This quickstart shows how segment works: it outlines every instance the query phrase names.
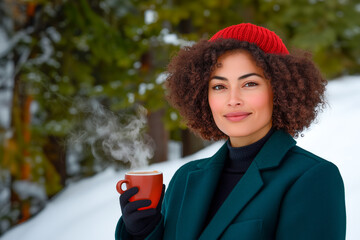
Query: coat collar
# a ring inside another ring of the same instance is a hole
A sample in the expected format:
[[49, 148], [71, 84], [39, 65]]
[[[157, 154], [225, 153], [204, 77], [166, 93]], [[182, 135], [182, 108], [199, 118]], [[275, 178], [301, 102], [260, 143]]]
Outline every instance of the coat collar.
[[288, 134], [282, 131], [276, 131], [265, 144], [253, 161], [249, 168], [222, 205], [202, 233], [204, 221], [220, 176], [227, 156], [227, 147], [225, 143], [214, 156], [204, 161], [200, 161], [197, 165], [198, 169], [193, 171], [188, 172], [186, 185], [177, 227], [177, 235], [178, 239], [217, 239], [231, 222], [245, 206], [263, 186], [263, 182], [260, 170], [264, 170], [277, 167], [285, 155], [296, 143], [294, 139]]
[[279, 130], [273, 133], [273, 134], [260, 151], [254, 160], [259, 169], [259, 170], [263, 170], [272, 168], [276, 167], [280, 164], [284, 157], [290, 149], [296, 145], [296, 141], [292, 138], [293, 137], [286, 132]]
[[[296, 141], [292, 137], [292, 136], [285, 132], [281, 130], [276, 130], [271, 136], [254, 159], [259, 169], [262, 170], [271, 168], [276, 167], [281, 163], [281, 161], [290, 148], [296, 145]], [[225, 143], [215, 154], [214, 156], [209, 159], [209, 161], [203, 161], [199, 162], [197, 166], [201, 169], [205, 169], [214, 165], [223, 165], [223, 163], [226, 159], [227, 153], [227, 147]]]

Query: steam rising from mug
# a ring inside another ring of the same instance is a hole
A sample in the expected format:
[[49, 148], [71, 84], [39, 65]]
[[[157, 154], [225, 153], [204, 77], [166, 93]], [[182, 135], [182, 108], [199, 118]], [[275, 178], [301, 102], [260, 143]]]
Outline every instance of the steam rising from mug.
[[84, 129], [72, 136], [69, 142], [75, 142], [90, 145], [93, 156], [97, 159], [101, 159], [105, 154], [105, 157], [122, 161], [125, 163], [130, 162], [131, 167], [134, 168], [147, 165], [148, 161], [154, 154], [154, 141], [145, 133], [145, 129], [147, 121], [146, 115], [147, 111], [144, 107], [140, 106], [137, 107], [136, 115], [124, 114], [116, 115], [112, 112], [106, 109], [100, 104], [96, 102], [92, 102], [91, 104], [79, 104], [78, 108], [87, 115], [85, 120]]

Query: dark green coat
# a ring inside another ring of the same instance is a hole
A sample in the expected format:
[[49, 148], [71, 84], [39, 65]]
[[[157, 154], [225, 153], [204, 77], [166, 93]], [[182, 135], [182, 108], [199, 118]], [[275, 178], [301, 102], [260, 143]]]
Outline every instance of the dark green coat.
[[[202, 227], [213, 195], [227, 155], [227, 148], [226, 143], [213, 157], [187, 163], [178, 170], [173, 177], [166, 192], [163, 204], [163, 217], [162, 221], [147, 239], [185, 240], [199, 239], [204, 240], [218, 239], [265, 240], [341, 240], [345, 239], [346, 221], [344, 191], [344, 186], [340, 173], [335, 165], [308, 152], [295, 145], [296, 143], [290, 135], [281, 131], [276, 131], [270, 138], [258, 154], [249, 168], [230, 194], [206, 228]], [[127, 234], [122, 220], [120, 218], [116, 231], [116, 239], [126, 239]]]

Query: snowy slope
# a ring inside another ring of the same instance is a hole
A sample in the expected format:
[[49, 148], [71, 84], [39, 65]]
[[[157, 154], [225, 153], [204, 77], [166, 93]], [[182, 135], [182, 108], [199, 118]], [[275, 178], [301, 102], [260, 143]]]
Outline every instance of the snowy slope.
[[[17, 240], [21, 239], [28, 240], [70, 240], [74, 239], [81, 240], [109, 240], [114, 239], [114, 231], [117, 221], [121, 214], [118, 202], [118, 195], [115, 189], [116, 182], [123, 177], [124, 172], [115, 172], [111, 168], [102, 173], [69, 186], [47, 205], [45, 209], [33, 219], [14, 228], [0, 238], [2, 240]], [[360, 77], [345, 77], [332, 82], [328, 86], [328, 96], [329, 106], [319, 119], [319, 124], [315, 124], [306, 132], [304, 138], [297, 139], [299, 145], [330, 161], [334, 162], [339, 168], [345, 183], [347, 211], [347, 240], [360, 240], [360, 230], [358, 226], [360, 222], [360, 208], [358, 204], [360, 200], [360, 178], [358, 173], [360, 166], [357, 149], [359, 145], [360, 127]], [[175, 171], [182, 165], [190, 160], [213, 155], [222, 143], [218, 142], [185, 159], [174, 160], [164, 163], [151, 165], [150, 168], [164, 172], [164, 180], [167, 185]]]

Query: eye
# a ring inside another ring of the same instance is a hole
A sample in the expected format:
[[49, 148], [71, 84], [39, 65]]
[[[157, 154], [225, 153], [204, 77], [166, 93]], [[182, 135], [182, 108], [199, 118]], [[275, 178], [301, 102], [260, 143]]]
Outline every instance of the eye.
[[222, 85], [216, 85], [211, 87], [213, 88], [211, 89], [216, 90], [221, 90], [226, 88]]
[[247, 82], [247, 84], [246, 82], [244, 86], [247, 87], [253, 87], [258, 85], [258, 83], [254, 82]]

